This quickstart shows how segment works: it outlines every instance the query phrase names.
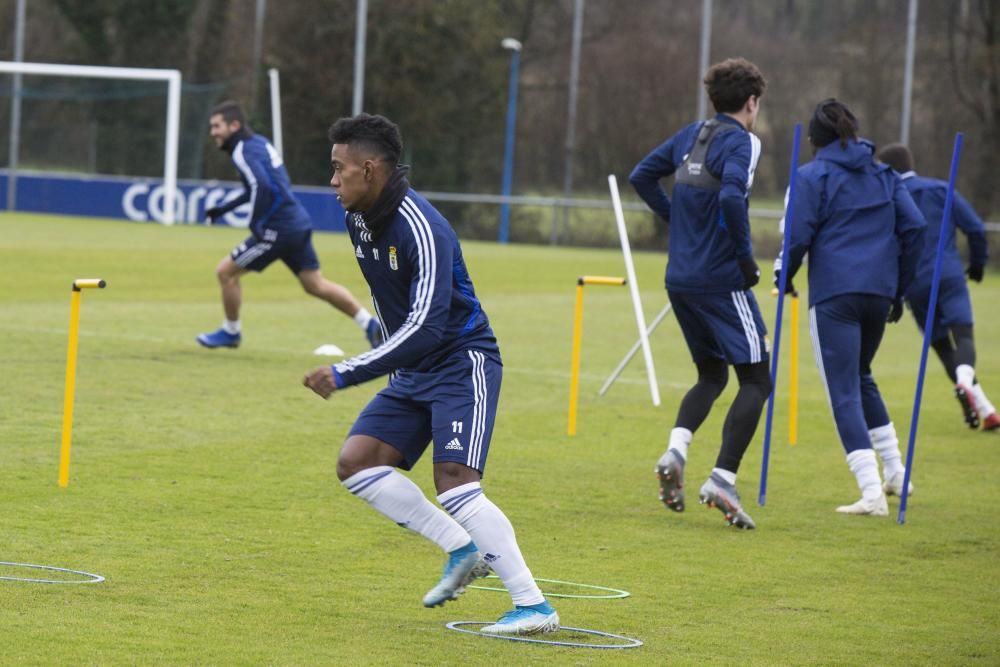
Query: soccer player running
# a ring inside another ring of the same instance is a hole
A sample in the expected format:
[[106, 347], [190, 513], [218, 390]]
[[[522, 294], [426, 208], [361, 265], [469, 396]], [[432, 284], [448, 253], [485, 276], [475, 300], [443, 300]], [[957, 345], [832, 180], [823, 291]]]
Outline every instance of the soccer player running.
[[[923, 246], [926, 223], [901, 180], [888, 166], [875, 163], [873, 144], [858, 137], [858, 123], [852, 112], [841, 102], [831, 98], [817, 104], [807, 132], [815, 153], [814, 160], [796, 170], [796, 196], [785, 233], [790, 235], [786, 290], [792, 291], [792, 280], [808, 252], [810, 327], [816, 361], [832, 410], [836, 428], [846, 453], [847, 463], [863, 495], [856, 503], [837, 507], [836, 512], [854, 515], [888, 516], [887, 495], [901, 495], [904, 472], [896, 433], [872, 374], [871, 364], [881, 342], [886, 323], [899, 321], [903, 308], [903, 297], [913, 280]], [[880, 480], [876, 451], [883, 462], [884, 483]], [[780, 273], [783, 257], [774, 266]]]
[[[481, 631], [500, 634], [532, 634], [559, 630], [559, 616], [544, 598], [522, 556], [509, 519], [485, 495], [481, 483], [497, 409], [502, 373], [498, 344], [466, 268], [458, 238], [446, 219], [408, 184], [408, 167], [397, 165], [403, 146], [397, 126], [383, 116], [363, 114], [338, 120], [330, 128], [332, 175], [331, 183], [347, 213], [347, 231], [387, 335], [384, 345], [333, 366], [320, 366], [305, 377], [304, 384], [321, 397], [388, 374], [389, 382], [360, 413], [340, 451], [336, 474], [347, 489], [394, 522], [436, 543], [448, 555], [442, 578], [422, 599], [427, 608], [456, 599], [474, 578], [486, 575], [491, 566], [511, 594], [515, 608]], [[410, 470], [432, 442], [433, 472], [438, 501], [447, 512], [435, 507], [409, 478], [396, 469]]]
[[[662, 503], [675, 512], [685, 511], [684, 470], [693, 436], [728, 382], [728, 365], [734, 365], [740, 388], [724, 421], [721, 447], [713, 471], [698, 493], [700, 501], [721, 510], [730, 525], [751, 530], [756, 524], [742, 507], [736, 487], [737, 472], [759, 422], [761, 411], [771, 391], [765, 326], [751, 288], [760, 280], [751, 244], [747, 201], [760, 153], [760, 140], [752, 133], [766, 81], [754, 63], [741, 59], [729, 59], [711, 66], [703, 80], [717, 114], [712, 120], [690, 124], [647, 155], [632, 171], [629, 181], [651, 209], [670, 225], [666, 289], [698, 373], [697, 383], [684, 395], [669, 440], [669, 446], [656, 465]], [[672, 201], [659, 184], [660, 178], [675, 174]]]
[[279, 258], [296, 275], [306, 293], [325, 301], [354, 320], [364, 332], [373, 348], [382, 341], [382, 332], [378, 321], [363, 307], [345, 287], [327, 280], [320, 272], [320, 265], [311, 241], [312, 224], [308, 214], [292, 193], [290, 181], [281, 157], [267, 140], [251, 131], [241, 107], [233, 101], [224, 101], [214, 108], [210, 117], [210, 135], [220, 149], [230, 154], [245, 188], [241, 195], [222, 205], [207, 209], [206, 214], [212, 223], [242, 204], [249, 202], [251, 207], [250, 236], [219, 262], [216, 273], [221, 289], [225, 317], [222, 327], [215, 331], [198, 335], [196, 341], [206, 348], [237, 348], [241, 342], [240, 312], [242, 297], [240, 277], [250, 271], [260, 272]]
[[[931, 343], [952, 382], [966, 422], [971, 429], [995, 430], [1000, 427], [1000, 419], [978, 380], [975, 372], [976, 352], [973, 333], [973, 312], [965, 275], [977, 282], [982, 281], [988, 254], [988, 246], [983, 223], [966, 200], [955, 191], [951, 219], [954, 224], [945, 243], [942, 259], [939, 290], [931, 334]], [[937, 248], [939, 241], [947, 188], [947, 182], [920, 176], [915, 172], [912, 154], [904, 144], [889, 144], [879, 152], [878, 158], [897, 172], [927, 221], [928, 228], [915, 279], [906, 294], [906, 300], [921, 331], [925, 327]], [[962, 230], [968, 241], [970, 257], [968, 270], [963, 275], [963, 265], [955, 240], [955, 227]]]

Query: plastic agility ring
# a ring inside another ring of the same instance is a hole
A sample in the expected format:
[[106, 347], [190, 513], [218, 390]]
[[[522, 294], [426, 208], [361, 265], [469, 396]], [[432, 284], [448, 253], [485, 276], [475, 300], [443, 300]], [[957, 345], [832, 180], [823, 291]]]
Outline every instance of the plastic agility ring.
[[0, 566], [20, 567], [62, 572], [81, 575], [90, 578], [79, 580], [69, 580], [35, 579], [18, 577], [0, 576], [0, 580], [6, 580], [35, 583], [62, 584], [82, 584], [99, 583], [105, 581], [104, 577], [99, 575], [81, 571], [51, 566], [8, 562], [0, 562]]
[[[590, 595], [542, 592], [546, 597], [563, 598], [588, 599], [616, 599], [629, 597], [630, 593], [626, 591], [607, 587], [558, 580], [539, 578], [535, 578], [536, 582], [563, 584], [583, 588], [607, 591], [614, 593], [609, 595]], [[507, 592], [507, 589], [502, 587], [493, 587], [474, 585], [468, 585], [466, 589], [475, 589], [502, 592]], [[488, 575], [485, 579], [498, 579], [497, 575]]]
[[492, 621], [487, 622], [481, 621], [454, 621], [446, 624], [446, 628], [460, 632], [498, 639], [531, 643], [581, 648], [610, 649], [623, 649], [639, 647], [643, 645], [642, 641], [620, 635], [593, 630], [569, 627], [563, 627], [559, 629], [589, 635], [613, 638], [626, 641], [626, 644], [595, 644], [536, 639], [513, 635], [504, 635], [487, 633], [479, 631], [464, 629], [457, 626], [474, 625], [484, 626], [493, 623]]

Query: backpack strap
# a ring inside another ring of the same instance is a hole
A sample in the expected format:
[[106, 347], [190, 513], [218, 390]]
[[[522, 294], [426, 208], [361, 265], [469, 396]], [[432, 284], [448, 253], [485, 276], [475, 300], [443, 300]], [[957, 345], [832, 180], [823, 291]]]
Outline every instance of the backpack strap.
[[706, 156], [711, 143], [720, 136], [729, 132], [738, 130], [738, 128], [728, 123], [723, 124], [716, 119], [712, 119], [703, 123], [692, 148], [678, 169], [675, 174], [675, 183], [682, 183], [714, 192], [721, 190], [721, 179], [709, 172], [706, 163]]

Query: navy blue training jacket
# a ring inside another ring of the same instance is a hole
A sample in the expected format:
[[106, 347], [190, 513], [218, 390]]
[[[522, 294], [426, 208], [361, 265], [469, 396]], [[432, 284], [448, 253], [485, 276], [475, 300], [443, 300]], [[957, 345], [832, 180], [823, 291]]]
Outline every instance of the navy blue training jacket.
[[[947, 189], [946, 181], [919, 176], [912, 171], [899, 175], [927, 222], [927, 232], [915, 279], [909, 291], [928, 292], [932, 281], [935, 258], [940, 234]], [[942, 259], [941, 276], [942, 281], [947, 278], [964, 278], [964, 268], [956, 243], [955, 228], [960, 229], [967, 236], [970, 252], [970, 264], [984, 266], [988, 258], [988, 246], [983, 223], [969, 203], [955, 190], [951, 219], [951, 232], [945, 242]]]
[[250, 230], [256, 237], [265, 238], [265, 228], [279, 233], [303, 231], [313, 228], [308, 214], [292, 193], [290, 180], [281, 157], [266, 139], [256, 134], [251, 134], [237, 142], [232, 151], [232, 160], [238, 171], [245, 190], [239, 197], [226, 203], [225, 210], [230, 210], [246, 202], [251, 204]]
[[926, 222], [897, 174], [886, 165], [876, 163], [873, 158], [874, 146], [866, 140], [852, 140], [844, 148], [836, 141], [818, 150], [814, 160], [798, 168], [796, 175], [796, 197], [793, 204], [788, 268], [790, 276], [794, 276], [808, 251], [809, 302], [811, 306], [838, 295], [853, 293], [880, 295], [892, 299], [901, 298], [913, 280], [923, 247]]
[[659, 183], [660, 179], [672, 175], [681, 165], [692, 148], [703, 123], [697, 122], [687, 126], [651, 152], [632, 171], [629, 180], [639, 195], [654, 212], [670, 224], [667, 264], [665, 282], [668, 289], [683, 292], [728, 292], [742, 290], [744, 279], [738, 263], [753, 256], [748, 211], [748, 197], [761, 150], [760, 140], [729, 115], [717, 114], [716, 120], [734, 125], [740, 130], [717, 135], [710, 144], [706, 159], [708, 171], [722, 182], [719, 193], [683, 183], [674, 184], [672, 202]]
[[420, 195], [410, 188], [392, 221], [375, 241], [360, 213], [347, 213], [346, 226], [361, 270], [371, 290], [374, 304], [386, 338], [383, 345], [334, 365], [334, 378], [339, 388], [355, 385], [391, 373], [399, 376], [411, 372], [427, 372], [457, 351], [470, 348], [484, 351], [499, 362], [499, 349], [487, 316], [476, 296], [456, 234], [444, 217]]

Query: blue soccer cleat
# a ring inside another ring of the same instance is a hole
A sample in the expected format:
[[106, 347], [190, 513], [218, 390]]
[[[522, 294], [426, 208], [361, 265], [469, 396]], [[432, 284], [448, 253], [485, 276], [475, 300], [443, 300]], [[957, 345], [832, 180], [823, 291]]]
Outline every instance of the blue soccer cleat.
[[754, 521], [742, 508], [737, 490], [734, 485], [728, 483], [720, 476], [713, 473], [700, 489], [699, 498], [701, 503], [718, 509], [723, 513], [728, 524], [741, 529], [752, 529], [756, 527]]
[[470, 541], [467, 545], [449, 553], [442, 577], [439, 581], [423, 598], [423, 605], [428, 608], [439, 606], [450, 600], [455, 600], [465, 591], [465, 587], [475, 579], [483, 577], [489, 574], [490, 570], [475, 544]]
[[203, 346], [211, 349], [223, 347], [234, 348], [238, 348], [241, 341], [241, 334], [229, 334], [224, 328], [220, 328], [214, 332], [199, 334], [196, 338], [197, 342]]
[[493, 634], [516, 635], [530, 635], [542, 633], [555, 632], [560, 629], [560, 622], [558, 614], [555, 610], [546, 600], [539, 604], [530, 606], [517, 606], [512, 610], [507, 612], [494, 624], [482, 627], [481, 632]]
[[384, 337], [380, 323], [374, 316], [369, 322], [366, 328], [366, 337], [372, 348], [376, 348], [384, 342]]

